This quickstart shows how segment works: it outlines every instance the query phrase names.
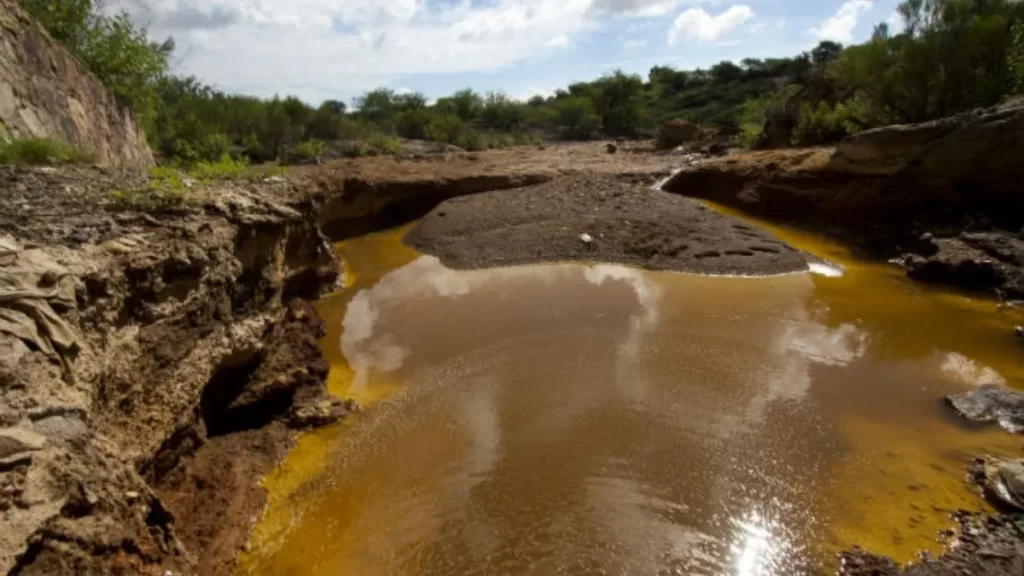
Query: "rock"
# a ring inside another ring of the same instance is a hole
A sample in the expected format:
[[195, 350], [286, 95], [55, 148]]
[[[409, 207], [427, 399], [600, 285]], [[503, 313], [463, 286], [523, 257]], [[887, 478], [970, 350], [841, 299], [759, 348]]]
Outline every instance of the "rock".
[[[998, 466], [999, 475], [1012, 498], [1018, 503], [1024, 503], [1024, 460], [1011, 460], [1002, 462]], [[1024, 506], [1018, 505], [1023, 510]]]
[[0, 472], [10, 470], [18, 466], [29, 464], [31, 464], [32, 456], [30, 452], [24, 452], [5, 457], [0, 457]]
[[[901, 175], [931, 179], [969, 181], [983, 189], [993, 185], [1001, 187], [1021, 180], [1024, 175], [1024, 166], [1019, 160], [1020, 149], [1024, 149], [1024, 97], [1018, 97], [993, 108], [976, 110], [955, 116], [920, 124], [888, 126], [862, 132], [838, 144], [835, 154], [829, 164], [828, 170], [865, 175]], [[979, 192], [975, 187], [970, 194]]]
[[949, 238], [933, 241], [938, 249], [929, 257], [916, 256], [906, 259], [905, 267], [909, 276], [918, 281], [947, 284], [991, 293], [992, 289], [1005, 285], [1009, 276], [1013, 272], [991, 257], [985, 252], [971, 246], [959, 238]]
[[5, 428], [0, 430], [0, 458], [5, 458], [16, 454], [41, 450], [45, 446], [46, 438], [34, 432], [20, 428]]
[[17, 0], [0, 0], [0, 14], [3, 24], [3, 33], [0, 37], [0, 126], [14, 138], [41, 137], [71, 142], [94, 156], [94, 161], [106, 166], [143, 170], [155, 163], [144, 134], [137, 127], [127, 108], [120, 106], [102, 84], [79, 60], [47, 34], [21, 7]]
[[1017, 338], [1024, 339], [1024, 326], [1016, 326], [1015, 329], [1015, 334]]
[[659, 149], [670, 149], [675, 148], [685, 143], [698, 139], [701, 135], [701, 128], [697, 125], [687, 121], [679, 119], [672, 119], [664, 122], [660, 128], [657, 140], [657, 145]]
[[345, 401], [335, 398], [321, 401], [309, 406], [296, 407], [293, 411], [288, 424], [294, 428], [305, 429], [322, 427], [339, 421], [349, 414], [358, 412], [358, 406], [351, 400]]
[[984, 385], [965, 393], [946, 397], [946, 401], [963, 417], [974, 422], [981, 423], [997, 422], [1002, 427], [1012, 433], [1024, 433], [1024, 395], [1001, 385]]
[[614, 154], [618, 151], [618, 147], [616, 144], [612, 143], [608, 143], [606, 146], [606, 151], [610, 154]]

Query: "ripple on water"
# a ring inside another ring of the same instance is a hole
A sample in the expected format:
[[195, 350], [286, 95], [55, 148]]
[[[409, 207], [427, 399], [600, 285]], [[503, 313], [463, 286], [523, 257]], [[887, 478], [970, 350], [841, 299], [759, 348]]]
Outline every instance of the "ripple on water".
[[833, 246], [809, 245], [805, 236], [784, 238], [837, 264], [800, 274], [750, 280], [651, 272], [620, 266], [567, 264], [456, 272], [398, 246], [398, 234], [379, 234], [342, 245], [356, 281], [321, 307], [330, 330], [323, 344], [332, 363], [331, 390], [360, 398], [367, 412], [341, 427], [309, 435], [267, 483], [272, 503], [257, 530], [242, 572], [304, 574], [535, 574], [648, 573], [769, 575], [799, 573], [828, 562], [838, 548], [858, 543], [908, 561], [915, 550], [934, 548], [935, 532], [949, 525], [946, 511], [984, 506], [961, 483], [963, 465], [978, 451], [1016, 451], [1014, 439], [997, 431], [961, 428], [936, 399], [975, 384], [1005, 379], [1018, 352], [1004, 335], [1006, 321], [978, 313], [989, 305], [910, 285], [888, 267], [856, 262]]

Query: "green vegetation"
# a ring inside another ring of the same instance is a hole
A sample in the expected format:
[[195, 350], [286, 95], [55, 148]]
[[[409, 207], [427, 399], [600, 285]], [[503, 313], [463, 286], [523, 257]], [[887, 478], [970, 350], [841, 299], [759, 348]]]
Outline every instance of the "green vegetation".
[[748, 144], [759, 142], [758, 120], [779, 111], [796, 113], [796, 123], [790, 142], [795, 145], [811, 145], [834, 141], [862, 129], [898, 123], [918, 123], [996, 104], [1007, 96], [1024, 90], [1024, 4], [1018, 0], [905, 0], [897, 9], [907, 27], [895, 36], [886, 24], [879, 24], [868, 42], [838, 50], [822, 45], [811, 54], [814, 66], [800, 90], [748, 102], [742, 120], [744, 139]]
[[66, 143], [49, 139], [42, 139], [34, 138], [8, 141], [0, 141], [0, 164], [7, 165], [44, 165], [82, 163], [91, 163], [91, 157], [84, 152]]
[[707, 128], [700, 133], [736, 134], [749, 146], [764, 144], [764, 126], [771, 119], [785, 118], [782, 144], [816, 144], [834, 140], [856, 130], [898, 122], [919, 122], [998, 102], [1004, 96], [1024, 89], [1024, 3], [1018, 0], [906, 0], [898, 7], [907, 29], [895, 35], [882, 23], [866, 43], [847, 47], [827, 41], [793, 58], [747, 59], [716, 64], [709, 69], [684, 71], [662, 66], [653, 67], [646, 78], [617, 71], [591, 82], [574, 83], [550, 96], [536, 96], [523, 103], [498, 92], [479, 94], [467, 88], [431, 103], [422, 93], [400, 94], [388, 88], [375, 89], [354, 100], [352, 110], [345, 103], [331, 99], [314, 107], [293, 96], [266, 99], [222, 93], [194, 78], [168, 74], [168, 60], [174, 49], [174, 41], [149, 42], [145, 29], [133, 24], [125, 15], [106, 16], [89, 0], [20, 0], [38, 19], [93, 70], [123, 105], [132, 108], [163, 162], [208, 174], [241, 172], [247, 163], [301, 162], [325, 156], [357, 156], [400, 152], [399, 138], [428, 140], [474, 150], [539, 142], [542, 138], [651, 137], [666, 121], [678, 119]]

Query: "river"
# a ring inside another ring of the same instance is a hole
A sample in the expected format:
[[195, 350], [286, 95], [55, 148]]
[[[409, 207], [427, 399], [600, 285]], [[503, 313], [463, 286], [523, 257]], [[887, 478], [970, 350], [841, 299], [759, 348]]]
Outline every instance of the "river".
[[402, 228], [339, 244], [346, 268], [347, 287], [319, 304], [328, 329], [323, 350], [332, 363], [330, 390], [358, 401], [365, 411], [340, 425], [304, 436], [286, 462], [265, 481], [272, 499], [240, 567], [243, 574], [465, 575], [488, 574], [680, 574], [791, 575], [834, 569], [836, 551], [855, 544], [908, 562], [917, 550], [940, 550], [936, 537], [955, 509], [984, 510], [986, 505], [964, 484], [964, 467], [976, 453], [1017, 454], [1019, 442], [998, 430], [965, 426], [940, 402], [943, 396], [989, 382], [1021, 387], [1020, 350], [1010, 335], [1015, 318], [996, 313], [994, 303], [911, 283], [894, 267], [862, 260], [830, 241], [771, 225], [774, 234], [821, 259], [810, 272], [760, 278], [708, 277], [602, 264], [571, 263], [456, 272], [401, 245]]

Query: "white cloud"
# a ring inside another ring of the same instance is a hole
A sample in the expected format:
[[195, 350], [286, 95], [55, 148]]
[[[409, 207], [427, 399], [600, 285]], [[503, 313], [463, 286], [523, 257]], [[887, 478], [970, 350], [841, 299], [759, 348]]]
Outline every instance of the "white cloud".
[[890, 34], [898, 34], [903, 32], [906, 27], [906, 23], [900, 14], [894, 11], [886, 20]]
[[624, 49], [631, 49], [643, 47], [647, 45], [649, 41], [642, 39], [632, 39], [626, 41], [623, 46]]
[[704, 42], [715, 42], [730, 32], [736, 29], [755, 16], [753, 11], [748, 5], [735, 5], [717, 15], [713, 16], [702, 8], [692, 8], [685, 11], [676, 18], [669, 32], [668, 41], [671, 46], [682, 40]]
[[850, 43], [853, 39], [852, 33], [858, 23], [859, 16], [873, 6], [872, 0], [846, 0], [839, 8], [835, 15], [825, 20], [819, 28], [813, 28], [809, 31], [820, 40], [832, 40], [844, 43]]
[[621, 14], [636, 17], [657, 17], [669, 15], [683, 0], [593, 0], [593, 9], [598, 12]]
[[564, 45], [595, 27], [594, 0], [495, 0], [483, 5], [466, 0], [439, 3], [426, 0], [113, 0], [111, 9], [124, 8], [139, 22], [148, 25], [153, 37], [175, 36], [181, 55], [175, 66], [178, 72], [194, 75], [223, 89], [266, 96], [290, 91], [309, 101], [351, 96], [380, 85], [387, 85], [407, 75], [469, 73], [499, 70], [550, 52], [550, 45]]
[[548, 41], [547, 45], [551, 47], [564, 47], [570, 45], [570, 39], [565, 35], [559, 35], [555, 37]]

